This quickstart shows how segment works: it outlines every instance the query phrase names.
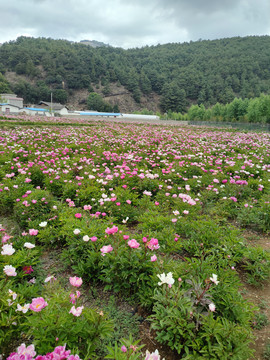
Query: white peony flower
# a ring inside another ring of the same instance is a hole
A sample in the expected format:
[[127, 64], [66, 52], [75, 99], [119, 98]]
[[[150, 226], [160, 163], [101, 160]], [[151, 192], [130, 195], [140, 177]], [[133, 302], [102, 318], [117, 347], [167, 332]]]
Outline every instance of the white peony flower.
[[219, 281], [217, 281], [217, 275], [216, 274], [212, 274], [212, 277], [210, 277], [210, 280], [217, 285], [218, 285]]
[[160, 281], [158, 284], [160, 286], [164, 284], [168, 284], [169, 286], [173, 285], [175, 281], [172, 276], [172, 274], [170, 271], [166, 276], [165, 273], [164, 273], [157, 275], [159, 277]]

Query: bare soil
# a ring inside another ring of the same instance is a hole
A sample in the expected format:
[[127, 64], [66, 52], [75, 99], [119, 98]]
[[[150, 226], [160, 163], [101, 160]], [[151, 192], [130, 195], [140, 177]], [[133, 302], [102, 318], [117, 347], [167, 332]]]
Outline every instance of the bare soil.
[[[255, 350], [254, 359], [259, 360], [265, 359], [263, 355], [266, 345], [270, 343], [270, 281], [266, 282], [259, 287], [255, 287], [248, 284], [243, 276], [240, 277], [243, 282], [243, 296], [255, 305], [262, 308], [258, 311], [264, 313], [268, 319], [268, 324], [260, 330], [254, 329], [255, 342], [251, 347]], [[260, 247], [268, 251], [270, 250], [270, 237], [265, 234], [261, 234], [255, 231], [251, 230], [244, 230], [242, 234], [249, 246]]]

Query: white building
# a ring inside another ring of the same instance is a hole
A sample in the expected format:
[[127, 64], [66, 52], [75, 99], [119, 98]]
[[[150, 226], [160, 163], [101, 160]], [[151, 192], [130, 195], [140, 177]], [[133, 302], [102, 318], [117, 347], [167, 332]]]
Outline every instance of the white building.
[[23, 106], [23, 98], [18, 98], [16, 94], [11, 94], [3, 93], [5, 94], [0, 94], [0, 98], [1, 100], [0, 102], [4, 104], [8, 104], [16, 106], [19, 108], [22, 108]]
[[51, 112], [51, 110], [54, 114], [67, 115], [69, 114], [68, 108], [66, 106], [59, 103], [53, 103], [42, 101], [37, 105], [41, 106]]
[[20, 109], [21, 108], [15, 105], [12, 105], [8, 103], [0, 103], [0, 112], [2, 115], [17, 114], [19, 113]]

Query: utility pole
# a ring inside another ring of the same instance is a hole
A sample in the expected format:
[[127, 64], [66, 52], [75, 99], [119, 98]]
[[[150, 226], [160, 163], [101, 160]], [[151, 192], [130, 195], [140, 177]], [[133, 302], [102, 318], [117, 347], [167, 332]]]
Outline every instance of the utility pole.
[[51, 109], [50, 113], [51, 111], [51, 117], [52, 115], [52, 100], [53, 96], [51, 91]]

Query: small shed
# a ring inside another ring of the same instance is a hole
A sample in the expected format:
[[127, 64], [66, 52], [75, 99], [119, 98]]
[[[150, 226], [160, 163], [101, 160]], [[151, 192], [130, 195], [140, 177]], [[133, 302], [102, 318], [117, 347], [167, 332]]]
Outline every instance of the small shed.
[[41, 106], [46, 109], [50, 111], [52, 110], [53, 113], [58, 113], [62, 115], [68, 115], [68, 108], [66, 106], [59, 103], [53, 103], [42, 101], [37, 105]]

